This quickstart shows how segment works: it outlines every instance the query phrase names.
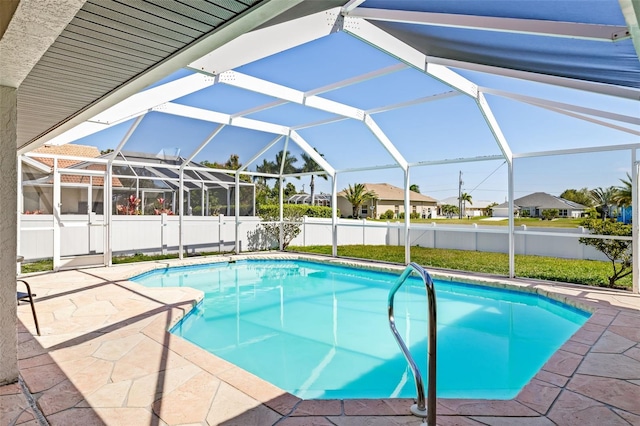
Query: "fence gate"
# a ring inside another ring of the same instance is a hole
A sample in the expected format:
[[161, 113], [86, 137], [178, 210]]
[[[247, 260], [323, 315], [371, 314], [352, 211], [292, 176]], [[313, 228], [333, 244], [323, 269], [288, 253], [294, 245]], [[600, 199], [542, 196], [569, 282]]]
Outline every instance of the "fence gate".
[[105, 174], [104, 170], [78, 169], [66, 169], [62, 168], [54, 171], [53, 194], [53, 255], [54, 270], [87, 266], [104, 265], [105, 240], [105, 215], [104, 209], [106, 205]]

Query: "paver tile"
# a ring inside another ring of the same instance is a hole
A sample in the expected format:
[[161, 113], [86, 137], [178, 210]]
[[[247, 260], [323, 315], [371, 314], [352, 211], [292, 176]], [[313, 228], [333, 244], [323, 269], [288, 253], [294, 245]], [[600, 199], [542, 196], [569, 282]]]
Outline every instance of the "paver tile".
[[570, 381], [566, 388], [570, 390], [614, 407], [618, 408], [640, 415], [640, 386], [625, 381], [611, 378], [587, 376], [576, 374]]
[[131, 385], [131, 381], [122, 381], [115, 383], [108, 383], [98, 389], [94, 392], [89, 394], [83, 393], [85, 396], [85, 401], [81, 402], [77, 407], [91, 407], [95, 408], [102, 407], [107, 407], [111, 408], [116, 407], [122, 407], [127, 397], [129, 389]]
[[345, 415], [406, 415], [410, 414], [410, 409], [414, 402], [412, 399], [408, 399], [350, 399], [344, 400], [344, 411]]
[[206, 417], [217, 389], [219, 385], [219, 381], [206, 372], [200, 372], [170, 392], [163, 392], [162, 397], [157, 400], [153, 403], [153, 411], [168, 424], [179, 424], [190, 423], [200, 421]]
[[640, 328], [637, 324], [634, 326], [623, 326], [613, 325], [609, 326], [608, 330], [626, 338], [632, 341], [640, 342]]
[[591, 346], [583, 343], [578, 342], [571, 340], [569, 340], [562, 345], [561, 349], [565, 351], [580, 355], [585, 355], [590, 350]]
[[561, 350], [558, 350], [543, 367], [543, 370], [569, 377], [573, 374], [582, 360], [582, 356]]
[[334, 424], [324, 417], [316, 416], [312, 417], [289, 417], [284, 419], [277, 423], [277, 426], [334, 426]]
[[107, 425], [103, 419], [91, 408], [75, 408], [63, 411], [58, 413], [46, 416], [50, 426], [85, 426], [89, 425], [94, 426], [98, 426]]
[[636, 342], [630, 340], [624, 337], [607, 330], [591, 349], [591, 352], [614, 353], [622, 353], [636, 345]]
[[46, 416], [74, 407], [85, 398], [69, 380], [65, 380], [43, 394], [37, 401], [39, 407], [43, 414]]
[[295, 408], [291, 416], [304, 416], [317, 415], [321, 416], [334, 415], [341, 415], [343, 411], [341, 400], [302, 400]]
[[640, 347], [636, 346], [626, 351], [624, 354], [629, 357], [638, 361], [640, 361]]
[[568, 377], [543, 370], [540, 370], [534, 377], [535, 379], [552, 384], [559, 387], [564, 387], [569, 379]]
[[[180, 386], [202, 371], [194, 365], [186, 365], [182, 367], [152, 373], [145, 376], [133, 379], [129, 393], [127, 402], [127, 406], [132, 407], [148, 407], [161, 396], [162, 392], [167, 393], [171, 392], [179, 386]], [[212, 381], [217, 381], [213, 378]]]
[[535, 410], [541, 414], [545, 414], [559, 394], [561, 390], [559, 387], [534, 379], [519, 393], [516, 399], [521, 403]]
[[[209, 424], [219, 424], [230, 425], [234, 424], [243, 425], [242, 423], [237, 423], [240, 417], [246, 413], [252, 411], [245, 419], [247, 421], [244, 425], [251, 424], [259, 425], [264, 424], [272, 424], [282, 417], [266, 407], [262, 406], [259, 402], [222, 381], [217, 391], [206, 419]], [[256, 422], [263, 419], [262, 423]], [[248, 422], [253, 421], [253, 423]]]
[[597, 376], [624, 379], [640, 379], [640, 362], [622, 354], [602, 353], [590, 353], [584, 359], [576, 373]]
[[552, 426], [557, 425], [546, 417], [540, 416], [542, 417], [473, 417], [473, 419], [490, 426]]
[[568, 426], [628, 426], [630, 425], [615, 413], [597, 401], [570, 391], [564, 390], [560, 395], [548, 414], [548, 418], [559, 425]]

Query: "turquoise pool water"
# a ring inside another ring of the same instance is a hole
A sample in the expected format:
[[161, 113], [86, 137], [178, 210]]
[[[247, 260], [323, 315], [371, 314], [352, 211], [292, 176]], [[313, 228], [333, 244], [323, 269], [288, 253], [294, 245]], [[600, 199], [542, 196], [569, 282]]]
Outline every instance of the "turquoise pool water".
[[[387, 314], [387, 294], [398, 275], [302, 261], [266, 261], [256, 260], [165, 269], [141, 275], [132, 280], [150, 287], [190, 286], [205, 292], [204, 300], [170, 331], [301, 398], [364, 398], [415, 397], [415, 385], [407, 364], [390, 332]], [[437, 396], [446, 398], [512, 399], [549, 358], [588, 318], [589, 314], [536, 295], [452, 282], [435, 280], [438, 310]], [[425, 289], [418, 278], [408, 280], [396, 295], [395, 310], [397, 326], [424, 374], [426, 370], [427, 311]]]

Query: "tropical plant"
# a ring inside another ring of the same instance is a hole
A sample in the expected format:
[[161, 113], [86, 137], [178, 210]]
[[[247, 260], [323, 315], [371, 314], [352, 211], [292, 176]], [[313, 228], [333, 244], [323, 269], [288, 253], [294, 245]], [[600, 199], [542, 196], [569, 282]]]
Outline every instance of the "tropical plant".
[[567, 189], [560, 194], [560, 198], [580, 204], [591, 208], [594, 204], [593, 198], [589, 189], [587, 187], [578, 190], [574, 189]]
[[140, 198], [138, 198], [132, 194], [127, 199], [126, 204], [117, 204], [116, 207], [118, 214], [127, 215], [139, 215], [140, 213], [139, 206], [141, 202]]
[[394, 211], [390, 209], [389, 209], [382, 213], [379, 218], [382, 219], [387, 219], [385, 220], [393, 219], [395, 215]]
[[419, 185], [415, 184], [411, 184], [409, 190], [418, 193], [420, 193], [420, 190]]
[[485, 213], [485, 215], [490, 217], [493, 216], [493, 208], [499, 204], [496, 202], [491, 202], [485, 209], [484, 215]]
[[[324, 170], [315, 162], [311, 156], [306, 154], [302, 152], [301, 157], [304, 163], [302, 167], [299, 170], [299, 172], [319, 172]], [[315, 204], [315, 176], [316, 175], [312, 174], [310, 180], [310, 204], [313, 205]], [[326, 180], [328, 179], [327, 174], [318, 174], [318, 176]], [[324, 154], [319, 154], [322, 156]]]
[[271, 241], [280, 242], [284, 250], [296, 236], [300, 234], [303, 214], [302, 209], [294, 208], [298, 205], [288, 205], [283, 205], [283, 223], [279, 223], [279, 206], [275, 209], [261, 209], [259, 214], [263, 222], [259, 225]]
[[623, 183], [616, 188], [616, 193], [614, 197], [614, 202], [619, 206], [623, 207], [627, 207], [632, 205], [632, 178], [628, 172], [627, 175], [627, 179], [619, 179]]
[[612, 206], [615, 205], [615, 200], [617, 193], [616, 187], [610, 186], [612, 187], [605, 188], [599, 187], [591, 190], [591, 195], [594, 202], [597, 207], [599, 207], [602, 214], [602, 219], [605, 220], [609, 216], [609, 212]]
[[352, 204], [353, 210], [353, 218], [359, 218], [359, 214], [361, 205], [365, 203], [366, 201], [377, 198], [377, 194], [373, 191], [367, 190], [365, 185], [361, 183], [357, 183], [353, 185], [349, 184], [348, 188], [342, 189], [348, 202]]
[[165, 201], [167, 201], [163, 198], [158, 198], [154, 204], [154, 213], [155, 215], [159, 215], [163, 214], [172, 215], [174, 214], [172, 210], [172, 209], [167, 206], [165, 206]]
[[[610, 260], [614, 274], [608, 276], [608, 287], [614, 287], [616, 282], [622, 278], [632, 273], [632, 240], [617, 240], [585, 237], [579, 239], [580, 243], [593, 247], [601, 252]], [[596, 235], [627, 236], [632, 236], [632, 226], [609, 220], [587, 219], [581, 225]]]
[[462, 204], [462, 209], [459, 214], [459, 218], [463, 218], [461, 217], [465, 214], [466, 206], [467, 201], [470, 205], [474, 204], [472, 202], [472, 196], [469, 194], [465, 192], [460, 195], [459, 200]]
[[442, 214], [446, 216], [447, 218], [451, 218], [455, 215], [459, 213], [459, 208], [456, 206], [448, 204], [446, 204], [441, 206], [441, 210]]
[[551, 220], [557, 217], [559, 213], [558, 209], [552, 208], [554, 209], [545, 209], [541, 212], [541, 216], [543, 220]]

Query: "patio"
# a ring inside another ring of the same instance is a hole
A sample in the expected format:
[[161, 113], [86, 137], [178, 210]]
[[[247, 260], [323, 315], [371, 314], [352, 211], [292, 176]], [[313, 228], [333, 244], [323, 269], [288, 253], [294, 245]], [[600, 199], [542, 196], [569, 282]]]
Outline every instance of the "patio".
[[[126, 280], [131, 276], [156, 268], [189, 263], [228, 261], [246, 256], [218, 256], [178, 261], [168, 261], [76, 270], [30, 276], [29, 281], [38, 295], [36, 305], [42, 331], [42, 337], [33, 336], [34, 326], [28, 304], [18, 308], [18, 354], [21, 382], [0, 388], [0, 410], [3, 425], [84, 425], [88, 424], [143, 425], [219, 424], [233, 425], [418, 425], [421, 420], [409, 414], [410, 400], [301, 400], [167, 332], [204, 295], [190, 288], [147, 288]], [[484, 279], [479, 280], [497, 286], [510, 285], [541, 293], [594, 312], [591, 318], [547, 363], [516, 399], [507, 401], [460, 400], [438, 400], [438, 425], [625, 425], [640, 424], [640, 295], [597, 288], [518, 280]], [[262, 257], [298, 257], [284, 254], [261, 254]], [[459, 279], [470, 279], [469, 275], [452, 275]], [[326, 262], [347, 262], [322, 258]]]

